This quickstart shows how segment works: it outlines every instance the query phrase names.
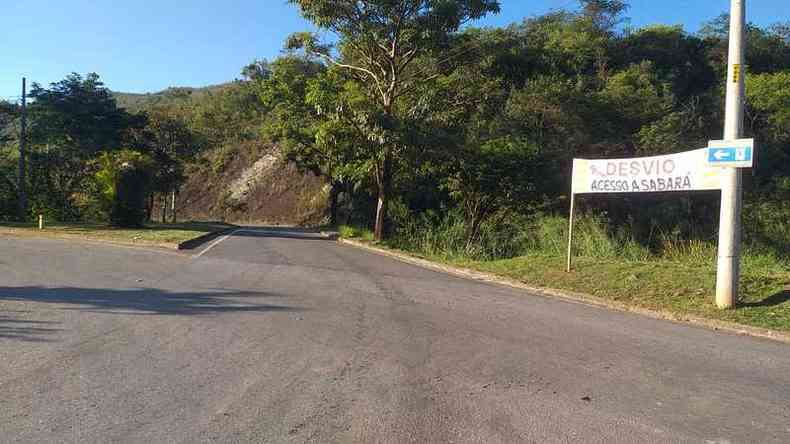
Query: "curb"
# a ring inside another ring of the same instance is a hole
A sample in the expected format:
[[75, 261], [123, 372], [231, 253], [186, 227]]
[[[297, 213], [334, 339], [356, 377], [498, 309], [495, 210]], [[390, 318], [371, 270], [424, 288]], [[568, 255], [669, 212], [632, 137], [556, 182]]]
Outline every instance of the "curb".
[[331, 240], [342, 241], [338, 232], [330, 231], [320, 231], [319, 234], [325, 238]]
[[181, 242], [176, 245], [176, 250], [191, 250], [205, 243], [224, 235], [229, 233], [239, 228], [240, 227], [233, 226], [221, 230], [210, 232], [188, 240]]
[[45, 230], [40, 232], [30, 233], [10, 231], [4, 230], [0, 228], [0, 236], [7, 236], [17, 238], [42, 238], [60, 240], [70, 240], [93, 243], [134, 248], [154, 248], [164, 250], [191, 250], [215, 238], [229, 233], [238, 228], [235, 226], [230, 226], [221, 230], [206, 233], [199, 236], [179, 243], [171, 242], [128, 242], [116, 240], [95, 238], [67, 233], [55, 233]]
[[679, 315], [674, 313], [647, 309], [616, 302], [597, 297], [587, 294], [557, 289], [533, 286], [517, 281], [499, 276], [494, 274], [441, 264], [397, 251], [374, 246], [358, 241], [347, 239], [338, 239], [339, 243], [362, 249], [420, 267], [472, 280], [495, 284], [531, 292], [544, 297], [548, 297], [621, 312], [632, 313], [654, 319], [669, 321], [680, 324], [691, 325], [717, 331], [722, 331], [743, 336], [748, 336], [776, 341], [790, 344], [790, 335], [767, 329], [725, 321], [714, 320], [690, 315]]
[[126, 248], [146, 250], [176, 254], [177, 244], [164, 242], [158, 243], [135, 243], [93, 238], [76, 235], [60, 234], [42, 234], [30, 235], [0, 231], [0, 238], [6, 236], [18, 239], [24, 238], [31, 239], [44, 239], [66, 241], [75, 241], [84, 243]]

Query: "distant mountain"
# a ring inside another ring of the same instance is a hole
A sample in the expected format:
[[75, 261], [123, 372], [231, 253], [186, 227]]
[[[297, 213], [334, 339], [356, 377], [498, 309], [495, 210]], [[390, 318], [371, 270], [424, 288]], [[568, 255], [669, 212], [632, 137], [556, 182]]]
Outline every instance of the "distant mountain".
[[151, 93], [138, 93], [112, 92], [118, 106], [132, 112], [136, 112], [160, 105], [165, 105], [183, 104], [192, 101], [201, 99], [210, 94], [218, 92], [226, 88], [233, 83], [227, 83], [198, 88], [188, 87], [171, 87], [159, 92]]

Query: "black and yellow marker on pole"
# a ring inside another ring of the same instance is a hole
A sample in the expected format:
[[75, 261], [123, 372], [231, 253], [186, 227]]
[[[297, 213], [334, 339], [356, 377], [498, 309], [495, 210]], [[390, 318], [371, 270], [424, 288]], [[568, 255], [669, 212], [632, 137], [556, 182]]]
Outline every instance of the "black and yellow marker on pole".
[[733, 78], [732, 82], [737, 84], [740, 80], [741, 74], [741, 66], [740, 64], [737, 64], [733, 65]]

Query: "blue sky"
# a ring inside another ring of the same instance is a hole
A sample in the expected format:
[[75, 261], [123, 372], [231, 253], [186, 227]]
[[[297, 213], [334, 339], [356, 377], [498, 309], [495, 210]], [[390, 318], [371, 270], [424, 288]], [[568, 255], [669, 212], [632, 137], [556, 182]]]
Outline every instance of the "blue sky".
[[[20, 95], [21, 77], [44, 84], [59, 80], [71, 72], [97, 72], [111, 89], [130, 92], [153, 92], [172, 86], [201, 86], [225, 82], [236, 78], [242, 66], [256, 58], [274, 58], [279, 54], [284, 39], [289, 33], [312, 28], [299, 17], [297, 8], [282, 0], [71, 0], [67, 3], [59, 0], [26, 0], [22, 1], [4, 1], [0, 31], [0, 99]], [[634, 27], [654, 23], [683, 24], [688, 30], [696, 31], [702, 23], [729, 9], [729, 0], [631, 0], [628, 14]], [[502, 14], [485, 19], [480, 25], [501, 26], [558, 8], [575, 8], [576, 0], [502, 0]], [[749, 20], [761, 25], [790, 20], [790, 0], [760, 0], [747, 2]]]

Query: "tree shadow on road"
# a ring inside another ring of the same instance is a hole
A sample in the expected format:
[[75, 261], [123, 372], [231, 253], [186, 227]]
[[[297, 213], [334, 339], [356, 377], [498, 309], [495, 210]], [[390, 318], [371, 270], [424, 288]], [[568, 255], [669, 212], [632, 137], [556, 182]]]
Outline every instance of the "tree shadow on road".
[[[249, 298], [272, 297], [282, 297], [282, 295], [263, 292], [252, 292], [228, 290], [214, 290], [202, 292], [170, 292], [165, 290], [148, 288], [130, 289], [100, 289], [63, 287], [57, 288], [50, 288], [35, 286], [25, 287], [0, 287], [0, 302], [28, 302], [61, 305], [55, 309], [80, 311], [94, 313], [134, 315], [205, 315], [225, 313], [258, 312], [256, 313], [304, 311], [299, 307], [248, 302]], [[59, 330], [43, 326], [52, 322], [9, 317], [1, 309], [0, 330], [0, 338], [27, 340], [46, 340], [46, 336]]]

